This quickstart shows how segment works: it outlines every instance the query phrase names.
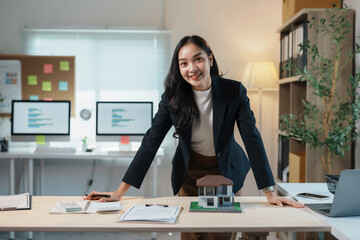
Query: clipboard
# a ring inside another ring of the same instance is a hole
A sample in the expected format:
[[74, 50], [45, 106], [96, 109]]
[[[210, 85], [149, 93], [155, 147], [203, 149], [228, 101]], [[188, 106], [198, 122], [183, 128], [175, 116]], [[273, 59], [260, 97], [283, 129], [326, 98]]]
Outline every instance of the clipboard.
[[12, 195], [0, 196], [0, 211], [4, 211], [23, 210], [30, 210], [32, 206], [32, 195], [31, 195], [28, 193], [24, 193], [22, 194]]

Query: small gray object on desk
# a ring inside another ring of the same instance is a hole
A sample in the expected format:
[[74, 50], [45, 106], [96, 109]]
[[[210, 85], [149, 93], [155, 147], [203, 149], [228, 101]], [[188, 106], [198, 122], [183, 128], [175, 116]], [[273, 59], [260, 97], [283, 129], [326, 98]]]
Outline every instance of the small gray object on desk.
[[1, 152], [8, 152], [8, 140], [5, 138], [4, 138], [0, 140], [1, 150]]

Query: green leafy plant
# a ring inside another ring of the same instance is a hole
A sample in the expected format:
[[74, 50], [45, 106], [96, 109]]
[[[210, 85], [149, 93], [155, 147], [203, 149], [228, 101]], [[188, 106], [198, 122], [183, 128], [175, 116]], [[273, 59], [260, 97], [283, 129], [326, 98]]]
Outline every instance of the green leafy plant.
[[81, 139], [82, 142], [85, 146], [87, 143], [87, 136], [85, 136], [85, 137]]
[[[351, 145], [360, 135], [356, 130], [356, 124], [359, 120], [360, 103], [359, 98], [359, 93], [355, 90], [359, 88], [360, 78], [360, 74], [343, 76], [344, 67], [353, 62], [355, 57], [360, 51], [359, 45], [355, 45], [354, 49], [345, 50], [346, 48], [344, 41], [351, 30], [351, 23], [347, 20], [349, 10], [345, 5], [345, 9], [336, 8], [331, 10], [331, 17], [318, 19], [312, 18], [309, 24], [309, 28], [315, 28], [317, 34], [324, 34], [328, 36], [330, 40], [331, 48], [320, 54], [317, 45], [308, 41], [301, 45], [301, 50], [305, 52], [310, 60], [304, 69], [296, 69], [296, 75], [300, 75], [300, 81], [306, 81], [321, 104], [318, 105], [313, 102], [302, 100], [304, 110], [301, 115], [297, 117], [292, 114], [287, 114], [280, 116], [280, 130], [285, 133], [290, 138], [296, 138], [302, 142], [307, 144], [314, 149], [318, 149], [321, 153], [321, 162], [325, 173], [332, 173], [331, 165], [336, 158], [344, 158], [345, 152], [351, 149]], [[345, 95], [338, 92], [337, 82], [341, 80], [346, 89]], [[286, 67], [293, 70], [293, 66], [289, 65]], [[340, 10], [342, 14], [337, 14]], [[329, 58], [330, 55], [334, 57]]]

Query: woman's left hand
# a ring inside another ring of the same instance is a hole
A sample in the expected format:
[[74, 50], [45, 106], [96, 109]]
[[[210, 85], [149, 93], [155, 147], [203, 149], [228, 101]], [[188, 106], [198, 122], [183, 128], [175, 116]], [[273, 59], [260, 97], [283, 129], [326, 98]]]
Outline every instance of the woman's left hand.
[[268, 191], [270, 192], [266, 192], [266, 196], [269, 204], [274, 205], [283, 206], [284, 204], [292, 206], [298, 208], [303, 208], [304, 206], [305, 205], [301, 203], [293, 200], [286, 197], [281, 197], [276, 195], [274, 191]]

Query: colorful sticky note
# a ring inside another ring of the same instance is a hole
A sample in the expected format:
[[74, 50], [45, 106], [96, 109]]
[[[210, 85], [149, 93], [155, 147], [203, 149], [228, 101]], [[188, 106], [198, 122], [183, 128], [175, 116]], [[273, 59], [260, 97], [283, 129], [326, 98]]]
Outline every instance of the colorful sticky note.
[[37, 145], [45, 145], [46, 138], [45, 135], [36, 135], [36, 141]]
[[51, 91], [52, 89], [52, 85], [50, 81], [43, 81], [42, 84], [42, 90], [45, 91]]
[[29, 98], [29, 100], [36, 101], [40, 100], [39, 99], [39, 96], [37, 95], [30, 95]]
[[43, 69], [45, 74], [49, 74], [53, 73], [53, 64], [44, 64], [44, 65]]
[[45, 98], [42, 100], [47, 101], [53, 101], [53, 99], [51, 98]]
[[38, 84], [37, 77], [36, 75], [29, 75], [28, 78], [28, 85], [37, 85]]
[[69, 71], [69, 61], [60, 61], [60, 71]]
[[68, 89], [68, 82], [66, 81], [59, 81], [59, 91], [67, 91]]
[[121, 136], [120, 140], [121, 144], [129, 144], [130, 142], [130, 137], [128, 136]]

